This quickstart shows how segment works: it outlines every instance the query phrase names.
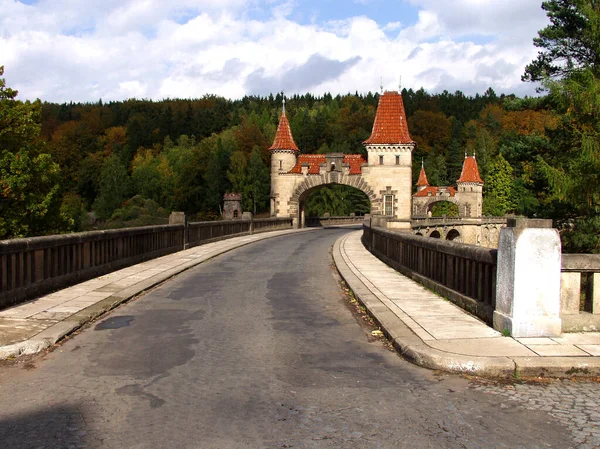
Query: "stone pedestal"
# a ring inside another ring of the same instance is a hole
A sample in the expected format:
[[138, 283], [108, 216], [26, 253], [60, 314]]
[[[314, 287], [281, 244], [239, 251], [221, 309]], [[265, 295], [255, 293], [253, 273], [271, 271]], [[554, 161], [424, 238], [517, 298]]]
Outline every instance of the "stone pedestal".
[[552, 228], [551, 220], [537, 220], [517, 218], [510, 218], [506, 227], [501, 230], [499, 239], [496, 296], [496, 309], [493, 316], [493, 327], [499, 331], [508, 331], [512, 337], [546, 337], [559, 336], [561, 332], [560, 305], [561, 275], [561, 245], [558, 231]]

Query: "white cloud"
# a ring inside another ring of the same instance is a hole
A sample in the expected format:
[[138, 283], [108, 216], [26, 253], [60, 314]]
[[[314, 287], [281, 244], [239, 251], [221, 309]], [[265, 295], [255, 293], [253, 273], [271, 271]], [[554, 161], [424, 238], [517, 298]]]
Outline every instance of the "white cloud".
[[[435, 91], [460, 89], [468, 93], [483, 92], [489, 85], [498, 91], [534, 93], [534, 86], [522, 85], [519, 79], [524, 67], [537, 54], [531, 42], [537, 30], [545, 25], [545, 17], [538, 5], [520, 0], [459, 0], [453, 2], [430, 0], [409, 0], [419, 8], [418, 22], [405, 28], [398, 22], [379, 24], [367, 17], [351, 17], [336, 22], [300, 24], [292, 19], [301, 2], [274, 0], [53, 0], [41, 0], [33, 5], [25, 5], [15, 0], [0, 0], [0, 64], [4, 65], [7, 84], [20, 90], [20, 98], [41, 98], [48, 101], [77, 101], [116, 100], [134, 96], [158, 99], [169, 97], [197, 97], [208, 93], [237, 98], [249, 93], [288, 92], [338, 93], [377, 90], [382, 76], [385, 88], [395, 89], [401, 74], [404, 86]], [[259, 10], [266, 16], [263, 20], [252, 19], [251, 11]], [[392, 29], [399, 34], [389, 38]], [[471, 38], [484, 35], [486, 39]]]

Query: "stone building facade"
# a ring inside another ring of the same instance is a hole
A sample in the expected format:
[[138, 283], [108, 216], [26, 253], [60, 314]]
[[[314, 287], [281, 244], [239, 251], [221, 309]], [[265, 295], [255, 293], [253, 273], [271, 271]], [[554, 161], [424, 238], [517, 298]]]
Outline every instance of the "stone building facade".
[[413, 196], [413, 218], [420, 218], [430, 216], [432, 206], [441, 201], [447, 201], [457, 205], [459, 218], [478, 218], [482, 217], [482, 204], [483, 182], [480, 176], [475, 155], [469, 156], [465, 155], [461, 175], [457, 182], [457, 187], [445, 187], [430, 186], [428, 182], [424, 167], [422, 166], [417, 184], [417, 191]]
[[294, 141], [284, 107], [273, 144], [269, 150], [271, 154], [271, 217], [292, 217], [296, 227], [302, 227], [304, 222], [304, 202], [312, 191], [328, 184], [342, 184], [354, 187], [364, 192], [371, 202], [371, 214], [385, 216], [394, 220], [394, 227], [409, 230], [411, 225], [412, 153], [416, 143], [410, 138], [402, 96], [397, 92], [388, 90], [380, 98], [371, 136], [364, 143], [367, 154], [367, 161], [360, 155], [346, 155], [337, 153], [325, 154], [301, 154]]
[[225, 193], [224, 197], [223, 216], [223, 220], [227, 220], [242, 219], [242, 208], [241, 204], [242, 200], [242, 195], [238, 193]]

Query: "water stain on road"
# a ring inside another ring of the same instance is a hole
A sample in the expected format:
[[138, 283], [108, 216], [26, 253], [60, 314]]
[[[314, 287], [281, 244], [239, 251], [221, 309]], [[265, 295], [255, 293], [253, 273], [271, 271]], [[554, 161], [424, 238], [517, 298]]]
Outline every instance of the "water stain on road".
[[152, 309], [140, 313], [135, 316], [136, 326], [126, 326], [127, 320], [118, 321], [113, 325], [122, 324], [126, 327], [119, 328], [109, 327], [107, 337], [98, 342], [88, 355], [91, 364], [85, 370], [87, 376], [91, 377], [123, 375], [130, 376], [136, 379], [147, 379], [159, 375], [168, 376], [171, 369], [177, 366], [184, 365], [193, 358], [196, 352], [194, 348], [198, 341], [193, 332], [194, 326], [192, 322], [202, 320], [206, 312], [199, 310], [194, 312], [178, 309]]
[[134, 316], [115, 316], [107, 319], [101, 322], [95, 326], [94, 330], [98, 331], [105, 330], [113, 329], [117, 329], [128, 326], [134, 320]]
[[115, 389], [116, 395], [125, 395], [129, 396], [138, 397], [149, 400], [149, 404], [152, 409], [161, 407], [165, 402], [164, 400], [157, 396], [153, 394], [144, 391], [142, 386], [138, 384], [131, 384]]

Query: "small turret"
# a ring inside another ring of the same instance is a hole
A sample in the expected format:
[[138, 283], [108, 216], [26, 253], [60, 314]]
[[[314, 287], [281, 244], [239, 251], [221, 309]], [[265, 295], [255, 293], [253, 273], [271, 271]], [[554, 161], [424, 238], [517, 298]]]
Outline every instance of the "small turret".
[[425, 170], [424, 169], [424, 165], [422, 160], [422, 165], [418, 180], [416, 185], [417, 189], [417, 192], [421, 191], [426, 188], [430, 186], [429, 185]]
[[289, 123], [286, 115], [285, 106], [285, 98], [283, 104], [282, 111], [274, 141], [269, 150], [271, 154], [271, 215], [276, 216], [278, 212], [278, 205], [277, 192], [281, 192], [284, 184], [287, 185], [287, 182], [283, 180], [284, 176], [280, 176], [290, 172], [297, 162], [297, 155], [300, 151], [294, 141]]

